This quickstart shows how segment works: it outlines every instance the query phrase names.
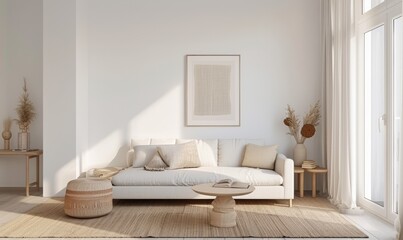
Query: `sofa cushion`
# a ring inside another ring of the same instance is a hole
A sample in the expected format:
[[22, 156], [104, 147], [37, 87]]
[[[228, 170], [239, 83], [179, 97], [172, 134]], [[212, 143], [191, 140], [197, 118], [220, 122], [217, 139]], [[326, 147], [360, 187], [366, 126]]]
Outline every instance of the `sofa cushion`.
[[267, 146], [263, 146], [252, 144], [247, 144], [246, 147], [244, 158], [242, 162], [242, 166], [246, 167], [261, 168], [270, 169], [274, 169], [274, 165], [277, 154], [277, 151], [278, 145]]
[[218, 140], [216, 139], [205, 140], [187, 139], [177, 139], [176, 143], [179, 144], [186, 143], [191, 141], [195, 141], [197, 145], [197, 148], [199, 155], [201, 167], [208, 167], [217, 166], [217, 160]]
[[112, 178], [113, 185], [120, 186], [191, 186], [204, 183], [215, 182], [226, 178], [230, 178], [236, 181], [246, 182], [255, 186], [280, 186], [283, 182], [282, 176], [272, 170], [264, 169], [258, 169], [243, 167], [201, 167], [197, 168], [190, 168], [173, 170], [157, 172], [147, 171], [142, 168], [128, 168], [120, 172]]
[[191, 142], [180, 144], [160, 146], [156, 148], [161, 157], [164, 162], [168, 165], [168, 169], [192, 168], [196, 167], [200, 167], [200, 162], [196, 144], [195, 141], [191, 141]]
[[151, 160], [157, 152], [157, 147], [160, 145], [137, 145], [139, 146], [134, 146], [133, 151], [134, 151], [133, 156], [133, 160], [132, 167], [136, 167], [134, 168], [140, 167], [144, 167], [147, 163], [151, 161]]
[[144, 167], [146, 163], [148, 163], [154, 155], [157, 150], [157, 146], [162, 145], [175, 144], [176, 140], [174, 139], [132, 139], [131, 142], [131, 149], [127, 154], [127, 166], [140, 167]]
[[153, 157], [144, 167], [145, 170], [152, 171], [162, 171], [166, 169], [168, 167], [162, 159], [159, 153], [157, 152], [156, 152]]
[[240, 167], [244, 157], [245, 149], [246, 145], [249, 144], [264, 145], [264, 140], [260, 139], [220, 139], [218, 145], [219, 150], [218, 159], [218, 166], [229, 167]]

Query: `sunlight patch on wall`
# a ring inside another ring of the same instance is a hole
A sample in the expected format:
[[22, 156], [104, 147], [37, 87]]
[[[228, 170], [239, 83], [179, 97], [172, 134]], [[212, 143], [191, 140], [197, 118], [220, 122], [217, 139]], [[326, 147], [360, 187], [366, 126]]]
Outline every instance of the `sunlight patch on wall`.
[[83, 162], [83, 167], [82, 171], [84, 172], [92, 168], [105, 167], [109, 165], [118, 166], [125, 166], [126, 161], [125, 156], [121, 156], [120, 151], [121, 148], [125, 148], [128, 144], [128, 140], [125, 142], [124, 137], [121, 130], [117, 129], [91, 147], [86, 152], [86, 158]]
[[184, 124], [184, 97], [183, 88], [181, 85], [175, 87], [162, 96], [153, 103], [133, 117], [129, 124], [128, 129], [130, 138], [173, 137], [181, 137], [181, 130]]
[[69, 181], [74, 179], [77, 176], [72, 176], [72, 172], [71, 169], [75, 169], [76, 165], [76, 159], [71, 159], [71, 160], [67, 162], [67, 163], [60, 167], [58, 169], [51, 180], [51, 181], [45, 178], [43, 180], [44, 191], [43, 194], [44, 197], [55, 196], [60, 196], [58, 197], [64, 196], [66, 186]]

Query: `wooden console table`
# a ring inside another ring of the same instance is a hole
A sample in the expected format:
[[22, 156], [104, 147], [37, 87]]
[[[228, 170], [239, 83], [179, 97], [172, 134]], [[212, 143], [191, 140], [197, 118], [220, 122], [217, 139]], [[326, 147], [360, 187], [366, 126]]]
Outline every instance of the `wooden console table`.
[[[29, 196], [29, 191], [31, 186], [36, 186], [38, 191], [39, 191], [39, 181], [40, 183], [39, 174], [39, 164], [40, 157], [43, 153], [43, 151], [38, 149], [38, 150], [23, 151], [17, 150], [0, 150], [0, 157], [3, 156], [24, 156], [26, 160], [26, 185], [25, 183], [26, 189], [26, 196]], [[30, 183], [29, 176], [29, 162], [31, 158], [36, 158], [36, 182]]]

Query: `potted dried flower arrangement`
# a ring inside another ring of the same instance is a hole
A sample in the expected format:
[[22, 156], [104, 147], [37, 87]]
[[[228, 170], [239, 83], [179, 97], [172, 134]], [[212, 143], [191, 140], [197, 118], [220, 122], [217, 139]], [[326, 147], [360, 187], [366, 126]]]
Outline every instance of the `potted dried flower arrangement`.
[[18, 124], [20, 131], [18, 134], [18, 148], [21, 150], [29, 150], [29, 127], [35, 117], [35, 113], [33, 104], [31, 100], [29, 98], [29, 94], [27, 89], [26, 80], [24, 79], [23, 93], [21, 95], [18, 107], [16, 109], [18, 117], [16, 120]]
[[300, 121], [297, 117], [294, 110], [288, 104], [286, 115], [286, 117], [283, 122], [289, 129], [288, 134], [294, 137], [297, 144], [294, 149], [294, 164], [300, 166], [303, 161], [307, 159], [306, 147], [305, 147], [304, 143], [307, 138], [313, 137], [316, 131], [315, 127], [319, 124], [320, 116], [320, 111], [319, 100], [314, 104], [316, 105], [311, 106], [309, 111], [303, 119], [303, 125], [300, 131]]

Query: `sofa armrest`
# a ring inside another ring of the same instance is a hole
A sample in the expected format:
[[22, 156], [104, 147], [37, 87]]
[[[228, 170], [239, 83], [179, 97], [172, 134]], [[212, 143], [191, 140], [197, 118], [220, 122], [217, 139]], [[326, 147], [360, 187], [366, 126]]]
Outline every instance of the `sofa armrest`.
[[275, 163], [275, 171], [283, 177], [284, 194], [284, 198], [287, 199], [294, 199], [294, 161], [288, 158], [282, 154], [277, 154], [276, 160]]

